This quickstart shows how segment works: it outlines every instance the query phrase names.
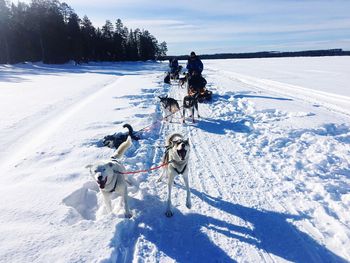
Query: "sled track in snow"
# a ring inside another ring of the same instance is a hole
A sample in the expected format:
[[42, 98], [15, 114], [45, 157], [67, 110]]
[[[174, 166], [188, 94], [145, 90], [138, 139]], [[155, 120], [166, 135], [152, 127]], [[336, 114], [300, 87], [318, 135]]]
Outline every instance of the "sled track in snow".
[[[187, 125], [181, 126], [178, 124], [165, 124], [163, 130], [164, 137], [174, 132], [179, 132], [185, 134], [189, 137], [192, 146], [191, 153], [191, 168], [190, 177], [193, 207], [190, 212], [203, 215], [207, 215], [206, 221], [203, 225], [210, 228], [211, 224], [215, 225], [216, 219], [220, 219], [232, 226], [236, 225], [240, 228], [245, 229], [251, 233], [253, 238], [257, 239], [250, 224], [240, 219], [240, 214], [232, 215], [220, 207], [216, 207], [208, 200], [212, 197], [239, 204], [244, 202], [248, 206], [256, 204], [258, 198], [256, 194], [252, 195], [252, 189], [262, 188], [262, 183], [257, 180], [252, 181], [248, 171], [248, 166], [242, 164], [242, 161], [236, 153], [226, 155], [228, 149], [234, 149], [235, 145], [231, 143], [229, 138], [222, 134], [209, 133], [202, 129], [201, 122], [206, 120], [201, 118], [198, 123], [194, 125], [187, 120]], [[249, 254], [249, 260], [256, 261], [275, 262], [269, 253], [263, 250], [255, 250], [249, 249], [250, 253], [246, 253], [247, 259]], [[183, 189], [174, 190], [173, 197], [173, 201], [174, 205], [184, 203], [185, 197], [185, 193]], [[234, 238], [228, 238], [226, 244], [217, 244], [218, 248], [221, 245], [231, 247], [230, 252], [233, 253], [237, 247], [242, 247], [239, 240]], [[173, 85], [169, 96], [178, 99], [184, 97], [184, 91]], [[210, 108], [210, 104], [199, 104], [199, 111], [202, 116], [208, 116], [212, 115]], [[219, 240], [215, 238], [215, 232], [208, 231], [209, 239], [215, 243]], [[234, 254], [227, 255], [232, 259], [236, 258]], [[238, 233], [237, 236], [241, 235], [247, 237], [246, 233]], [[197, 260], [201, 259], [199, 254]], [[212, 192], [214, 188], [216, 192]], [[230, 193], [234, 193], [233, 197]]]
[[7, 148], [14, 149], [9, 151], [6, 156], [0, 159], [0, 168], [7, 169], [13, 167], [20, 161], [22, 161], [27, 155], [37, 151], [40, 145], [44, 144], [55, 131], [59, 129], [68, 119], [85, 106], [90, 103], [99, 96], [102, 95], [115, 85], [120, 79], [119, 76], [115, 81], [105, 83], [102, 88], [81, 96], [68, 103], [64, 103], [62, 107], [52, 110], [46, 110], [43, 112], [39, 112], [35, 115], [23, 121], [17, 125], [20, 127], [19, 132], [16, 131], [8, 136], [12, 139], [7, 140], [13, 144], [7, 144]]
[[[192, 208], [189, 212], [184, 208], [185, 192], [182, 186], [175, 187], [172, 198], [174, 207], [180, 206], [179, 212], [175, 212], [174, 217], [179, 217], [179, 213], [204, 215], [198, 221], [207, 236], [218, 248], [223, 247], [226, 251], [219, 251], [218, 256], [224, 259], [228, 257], [232, 260], [243, 257], [250, 262], [279, 262], [281, 257], [287, 260], [310, 260], [314, 262], [318, 262], [325, 258], [333, 259], [331, 255], [307, 235], [286, 220], [290, 218], [300, 219], [299, 215], [288, 215], [288, 209], [281, 204], [275, 202], [270, 192], [272, 185], [269, 178], [245, 157], [240, 144], [231, 137], [224, 130], [220, 130], [220, 121], [216, 126], [216, 132], [206, 125], [215, 118], [215, 114], [212, 110], [211, 104], [199, 104], [199, 112], [204, 118], [194, 125], [189, 121], [185, 126], [165, 123], [161, 129], [161, 133], [164, 138], [174, 132], [179, 132], [187, 135], [190, 139], [192, 145], [190, 166], [191, 166], [190, 181], [192, 196]], [[169, 97], [181, 100], [185, 91], [173, 85], [169, 93]], [[192, 247], [192, 260], [204, 260], [198, 251], [195, 255], [196, 249]], [[281, 241], [279, 235], [282, 231], [287, 239], [284, 245], [276, 245]], [[166, 196], [166, 186], [160, 191], [160, 196]], [[223, 234], [225, 238], [216, 238], [219, 233]], [[209, 249], [217, 249], [207, 245]], [[214, 116], [212, 119], [207, 116]]]
[[303, 87], [266, 79], [258, 78], [237, 73], [228, 71], [220, 71], [209, 67], [208, 71], [225, 78], [232, 79], [232, 80], [241, 82], [248, 85], [248, 87], [275, 93], [285, 95], [291, 98], [303, 101], [309, 104], [313, 104], [317, 107], [321, 106], [325, 108], [330, 111], [347, 115], [348, 117], [350, 114], [350, 97], [316, 90]]

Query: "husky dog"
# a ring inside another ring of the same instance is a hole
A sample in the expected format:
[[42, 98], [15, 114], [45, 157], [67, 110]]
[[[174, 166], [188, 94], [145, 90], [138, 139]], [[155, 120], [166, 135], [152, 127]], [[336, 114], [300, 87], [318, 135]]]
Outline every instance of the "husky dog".
[[85, 167], [90, 168], [90, 172], [96, 181], [103, 196], [106, 207], [108, 212], [112, 213], [112, 208], [111, 201], [113, 193], [114, 192], [121, 194], [124, 203], [125, 215], [126, 218], [130, 218], [132, 215], [130, 212], [128, 204], [128, 196], [127, 183], [124, 174], [120, 173], [125, 171], [123, 164], [119, 160], [124, 154], [126, 150], [130, 147], [131, 143], [131, 138], [132, 137], [128, 136], [127, 140], [121, 144], [112, 156], [111, 156], [110, 160], [102, 161], [94, 165], [89, 165]]
[[[188, 166], [190, 147], [188, 139], [184, 139], [183, 135], [175, 133], [167, 138], [166, 143], [166, 151], [163, 159], [163, 163], [168, 163], [165, 173], [168, 179], [168, 187], [167, 206], [165, 214], [168, 218], [174, 215], [171, 209], [171, 193], [172, 187], [174, 183], [174, 179], [176, 175], [182, 174], [183, 179], [185, 184], [187, 194], [186, 201], [186, 205], [190, 210], [191, 206], [190, 191], [188, 177], [189, 168]], [[157, 181], [161, 181], [162, 177]]]
[[184, 86], [182, 85], [187, 84], [189, 76], [189, 74], [187, 73], [183, 73], [184, 76], [179, 78], [179, 85], [182, 89], [183, 87]]
[[179, 78], [180, 73], [183, 67], [180, 65], [176, 68], [177, 69], [171, 70], [170, 75], [170, 79], [173, 80], [178, 80]]
[[191, 110], [192, 122], [195, 123], [194, 114], [196, 108], [197, 114], [197, 118], [200, 118], [198, 108], [198, 101], [199, 93], [195, 93], [194, 95], [188, 95], [184, 97], [183, 102], [183, 121], [185, 124], [185, 114], [186, 110]]
[[169, 84], [171, 84], [170, 79], [171, 79], [170, 76], [170, 72], [167, 72], [165, 77], [164, 78], [164, 83]]
[[[178, 103], [175, 99], [171, 98], [168, 98], [167, 94], [165, 97], [162, 97], [158, 96], [158, 98], [159, 98], [164, 111], [166, 121], [167, 121], [169, 116], [170, 118], [170, 122], [172, 122], [173, 115], [177, 112], [180, 111], [180, 107]], [[180, 113], [181, 115], [181, 112]]]
[[129, 136], [134, 140], [139, 140], [140, 138], [137, 134], [137, 132], [134, 132], [132, 127], [128, 124], [124, 124], [123, 127], [128, 129], [128, 133], [117, 133], [112, 135], [108, 135], [103, 138], [103, 145], [112, 148], [118, 148], [123, 142], [127, 140], [128, 136]]

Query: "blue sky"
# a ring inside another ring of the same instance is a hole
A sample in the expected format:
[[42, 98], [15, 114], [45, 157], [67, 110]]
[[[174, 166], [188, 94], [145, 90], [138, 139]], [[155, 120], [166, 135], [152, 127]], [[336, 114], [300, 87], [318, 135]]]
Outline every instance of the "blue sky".
[[107, 18], [113, 22], [119, 17], [128, 28], [143, 28], [148, 30], [160, 41], [166, 41], [168, 45], [168, 55], [188, 54], [192, 50], [199, 54], [248, 52], [265, 51], [291, 51], [317, 49], [340, 48], [350, 51], [350, 0], [234, 0], [210, 0], [191, 1], [175, 0], [171, 1], [129, 0], [101, 0], [97, 1], [75, 0], [64, 1], [71, 6], [81, 18], [86, 14], [95, 26], [102, 26]]

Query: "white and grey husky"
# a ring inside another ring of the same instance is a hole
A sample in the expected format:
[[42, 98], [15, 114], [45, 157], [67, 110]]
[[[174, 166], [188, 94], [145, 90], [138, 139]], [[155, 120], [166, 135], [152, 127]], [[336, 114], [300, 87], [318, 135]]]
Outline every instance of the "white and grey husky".
[[[187, 208], [191, 209], [191, 204], [189, 182], [188, 178], [189, 170], [188, 163], [189, 159], [190, 147], [188, 139], [184, 139], [183, 135], [175, 133], [167, 138], [166, 143], [166, 149], [167, 149], [163, 158], [163, 163], [168, 163], [166, 168], [165, 173], [168, 179], [168, 187], [167, 206], [165, 214], [168, 217], [172, 217], [173, 213], [171, 209], [171, 195], [172, 187], [174, 183], [174, 179], [177, 175], [181, 174], [183, 178], [185, 185], [187, 194], [186, 199], [186, 204]], [[158, 179], [158, 182], [162, 180], [163, 175]]]
[[96, 164], [92, 165], [88, 165], [87, 168], [90, 168], [90, 172], [96, 181], [103, 196], [108, 212], [112, 212], [111, 200], [113, 192], [121, 195], [124, 203], [125, 215], [126, 218], [130, 218], [132, 215], [129, 209], [128, 200], [128, 195], [127, 184], [126, 180], [124, 176], [121, 172], [125, 172], [125, 168], [122, 163], [118, 160], [123, 156], [125, 152], [131, 145], [131, 138], [132, 137], [128, 136], [127, 140], [121, 144], [109, 160], [101, 161]]

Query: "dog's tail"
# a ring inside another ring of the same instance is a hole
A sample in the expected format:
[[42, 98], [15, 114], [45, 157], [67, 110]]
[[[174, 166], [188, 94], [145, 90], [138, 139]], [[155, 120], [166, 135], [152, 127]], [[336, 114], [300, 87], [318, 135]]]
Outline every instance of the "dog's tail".
[[122, 143], [111, 157], [112, 158], [114, 158], [118, 159], [122, 157], [127, 149], [131, 146], [132, 142], [131, 143], [131, 138], [132, 137], [128, 136], [126, 141]]
[[123, 127], [123, 128], [127, 128], [129, 132], [129, 134], [131, 137], [133, 133], [133, 129], [132, 126], [128, 124], [124, 124]]
[[134, 140], [138, 140], [140, 139], [140, 135], [139, 137], [138, 132], [134, 132], [134, 131], [131, 125], [128, 124], [124, 124], [123, 127], [128, 129], [128, 135]]

